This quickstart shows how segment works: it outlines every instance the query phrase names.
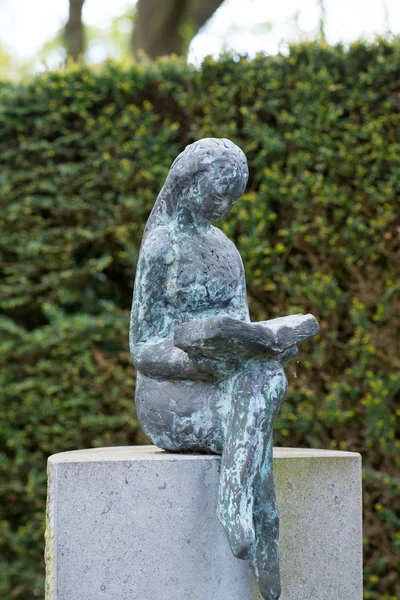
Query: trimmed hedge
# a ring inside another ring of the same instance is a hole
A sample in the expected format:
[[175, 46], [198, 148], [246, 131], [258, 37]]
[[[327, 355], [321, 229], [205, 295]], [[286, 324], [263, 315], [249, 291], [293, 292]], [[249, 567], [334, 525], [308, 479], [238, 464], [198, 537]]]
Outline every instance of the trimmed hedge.
[[263, 319], [298, 312], [312, 311], [322, 324], [320, 338], [302, 346], [300, 358], [287, 366], [291, 390], [276, 424], [277, 445], [322, 447], [362, 452], [364, 465], [365, 599], [388, 600], [399, 598], [399, 512], [399, 443], [396, 433], [400, 384], [400, 40], [370, 44], [356, 43], [348, 49], [305, 44], [293, 47], [289, 56], [207, 59], [199, 71], [171, 58], [154, 63], [122, 65], [107, 63], [98, 69], [75, 65], [62, 72], [48, 72], [18, 87], [4, 82], [0, 88], [1, 282], [0, 354], [1, 360], [1, 488], [0, 594], [2, 598], [24, 600], [43, 597], [43, 526], [45, 507], [46, 461], [48, 454], [81, 447], [143, 443], [134, 412], [134, 374], [128, 354], [127, 330], [134, 272], [143, 225], [175, 155], [188, 143], [205, 136], [229, 137], [246, 151], [251, 172], [247, 191], [222, 228], [239, 246], [246, 269], [252, 318]]

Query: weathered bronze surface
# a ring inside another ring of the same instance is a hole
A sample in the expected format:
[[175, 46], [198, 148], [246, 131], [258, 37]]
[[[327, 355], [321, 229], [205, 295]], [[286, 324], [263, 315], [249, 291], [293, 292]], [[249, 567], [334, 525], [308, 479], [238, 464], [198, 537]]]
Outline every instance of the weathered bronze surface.
[[245, 190], [248, 176], [248, 168], [244, 153], [228, 139], [201, 139], [187, 147], [174, 162], [147, 223], [142, 242], [136, 277], [130, 328], [130, 349], [137, 372], [136, 405], [141, 427], [157, 446], [173, 452], [204, 452], [222, 454], [221, 475], [218, 504], [218, 517], [225, 529], [234, 555], [251, 561], [264, 599], [274, 600], [280, 597], [278, 541], [279, 533], [272, 464], [272, 426], [286, 393], [287, 383], [283, 365], [297, 354], [297, 343], [318, 333], [318, 323], [312, 315], [296, 315], [259, 323], [250, 323], [243, 265], [236, 247], [220, 230], [211, 224], [225, 216]]

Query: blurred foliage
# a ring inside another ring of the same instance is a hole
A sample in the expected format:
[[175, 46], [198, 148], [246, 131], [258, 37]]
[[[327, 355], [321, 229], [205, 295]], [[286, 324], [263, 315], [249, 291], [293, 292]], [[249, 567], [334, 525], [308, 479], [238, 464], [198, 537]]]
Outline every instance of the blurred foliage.
[[11, 70], [11, 65], [12, 61], [9, 53], [5, 47], [0, 43], [0, 79], [5, 78], [6, 78]]
[[321, 337], [302, 346], [299, 360], [288, 364], [289, 395], [276, 424], [276, 444], [360, 451], [364, 459], [365, 599], [392, 600], [400, 598], [399, 571], [399, 442], [396, 430], [400, 384], [400, 40], [370, 44], [356, 43], [348, 49], [305, 44], [292, 47], [289, 56], [206, 59], [199, 71], [174, 59], [126, 65], [107, 63], [99, 69], [75, 64], [63, 71], [46, 73], [23, 85], [1, 84], [0, 93], [1, 272], [1, 416], [1, 559], [0, 593], [2, 598], [28, 600], [42, 597], [46, 461], [48, 454], [80, 447], [141, 443], [133, 404], [134, 375], [128, 356], [127, 331], [133, 280], [143, 226], [173, 159], [186, 144], [205, 136], [229, 137], [246, 151], [251, 169], [248, 190], [221, 227], [237, 243], [245, 264], [252, 317], [257, 320], [310, 310], [321, 321]]

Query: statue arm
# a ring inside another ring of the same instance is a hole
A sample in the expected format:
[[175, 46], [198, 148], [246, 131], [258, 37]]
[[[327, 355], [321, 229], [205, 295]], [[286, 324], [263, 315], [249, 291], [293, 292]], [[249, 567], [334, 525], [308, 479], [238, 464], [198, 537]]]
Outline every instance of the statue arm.
[[158, 342], [137, 343], [132, 348], [131, 352], [133, 361], [136, 368], [141, 374], [153, 378], [170, 379], [209, 380], [226, 376], [236, 368], [236, 364], [231, 366], [230, 371], [226, 364], [220, 361], [207, 358], [191, 359], [186, 352], [176, 347], [172, 340], [163, 340]]

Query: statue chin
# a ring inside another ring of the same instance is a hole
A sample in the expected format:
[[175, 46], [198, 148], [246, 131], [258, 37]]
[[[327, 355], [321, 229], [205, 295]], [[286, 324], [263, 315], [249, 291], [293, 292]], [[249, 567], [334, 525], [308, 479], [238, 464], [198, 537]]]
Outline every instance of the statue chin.
[[234, 202], [222, 201], [211, 210], [207, 209], [209, 198], [196, 197], [195, 206], [203, 206], [202, 215], [209, 214], [206, 224], [196, 225], [199, 217], [190, 212], [193, 190], [202, 189], [197, 184], [200, 172], [204, 189], [218, 189], [222, 177], [228, 177], [231, 188], [243, 193], [248, 175], [246, 157], [230, 140], [205, 138], [187, 147], [174, 162], [147, 223], [140, 252], [134, 289], [130, 334], [130, 349], [138, 373], [135, 397], [139, 421], [144, 431], [156, 445], [170, 451], [222, 454], [217, 515], [225, 530], [234, 555], [251, 562], [264, 599], [277, 599], [280, 595], [280, 582], [278, 545], [279, 531], [272, 462], [272, 438], [273, 424], [286, 395], [287, 383], [283, 365], [297, 354], [297, 344], [318, 333], [318, 323], [312, 315], [293, 315], [260, 323], [250, 323], [243, 265], [239, 253], [230, 240], [208, 221], [218, 221], [228, 213]]

